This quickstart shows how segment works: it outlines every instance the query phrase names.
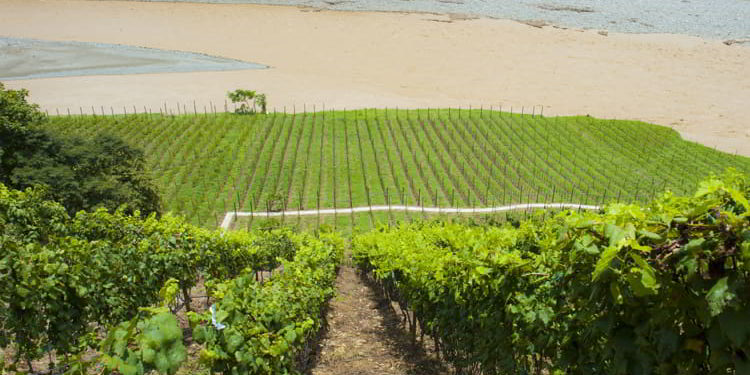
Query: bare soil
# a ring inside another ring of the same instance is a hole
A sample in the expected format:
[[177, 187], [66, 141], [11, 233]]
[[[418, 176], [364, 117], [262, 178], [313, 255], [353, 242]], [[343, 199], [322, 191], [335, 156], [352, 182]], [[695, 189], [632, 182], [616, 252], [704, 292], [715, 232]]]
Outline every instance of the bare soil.
[[316, 367], [311, 371], [311, 375], [419, 374], [447, 374], [448, 370], [427, 347], [418, 341], [414, 342], [393, 306], [379, 295], [375, 289], [367, 285], [365, 277], [361, 275], [351, 266], [342, 266], [337, 279], [337, 294], [330, 303], [330, 308], [326, 316], [328, 327], [321, 344]]

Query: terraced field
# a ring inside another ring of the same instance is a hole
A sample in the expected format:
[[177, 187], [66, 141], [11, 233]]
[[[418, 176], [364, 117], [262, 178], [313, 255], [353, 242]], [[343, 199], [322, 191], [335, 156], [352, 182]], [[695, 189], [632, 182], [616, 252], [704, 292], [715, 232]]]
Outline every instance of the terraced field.
[[[683, 193], [694, 191], [695, 183], [707, 175], [733, 167], [750, 174], [750, 158], [723, 153], [682, 139], [673, 129], [639, 122], [602, 120], [586, 117], [548, 117], [483, 110], [393, 110], [388, 109], [243, 116], [228, 113], [168, 116], [154, 114], [53, 116], [47, 127], [56, 132], [87, 137], [100, 133], [112, 133], [145, 150], [168, 210], [180, 213], [194, 223], [206, 227], [218, 226], [226, 212], [338, 208], [390, 204], [442, 207], [483, 207], [532, 202], [544, 203], [561, 202], [596, 204], [612, 201], [645, 201], [664, 188]], [[320, 217], [283, 217], [284, 222], [310, 228], [325, 223], [341, 227], [366, 229], [377, 223], [429, 216], [421, 213], [383, 212]], [[236, 227], [251, 227], [254, 220], [238, 220]]]

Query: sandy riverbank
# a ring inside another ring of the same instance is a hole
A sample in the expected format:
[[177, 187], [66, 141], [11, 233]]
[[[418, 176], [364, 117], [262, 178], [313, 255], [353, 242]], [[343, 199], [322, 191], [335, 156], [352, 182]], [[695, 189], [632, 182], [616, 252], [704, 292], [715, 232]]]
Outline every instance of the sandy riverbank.
[[3, 0], [0, 4], [0, 32], [1, 36], [124, 44], [195, 52], [255, 62], [273, 67], [267, 70], [76, 77], [4, 82], [10, 87], [26, 87], [32, 91], [32, 99], [49, 110], [130, 106], [155, 108], [178, 103], [223, 103], [226, 91], [242, 87], [267, 92], [272, 107], [314, 105], [325, 108], [487, 106], [519, 107], [544, 104], [544, 114], [590, 114], [597, 117], [639, 119], [674, 127], [687, 138], [727, 151], [750, 155], [750, 48], [686, 36], [614, 34], [604, 36], [592, 31], [562, 30], [550, 27], [537, 28], [511, 21], [486, 19], [463, 20], [457, 17], [422, 14], [336, 12], [278, 6], [49, 0]]

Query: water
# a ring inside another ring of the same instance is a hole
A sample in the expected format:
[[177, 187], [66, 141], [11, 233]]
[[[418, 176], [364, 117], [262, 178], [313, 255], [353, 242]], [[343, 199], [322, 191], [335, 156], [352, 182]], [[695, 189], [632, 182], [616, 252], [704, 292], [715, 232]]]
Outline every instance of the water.
[[720, 40], [750, 38], [750, 0], [514, 0], [319, 0], [140, 0], [149, 1], [224, 3], [248, 3], [308, 6], [327, 9], [346, 10], [406, 11], [445, 13], [455, 13], [521, 20], [543, 20], [553, 24], [583, 29], [604, 29], [617, 32], [640, 33], [667, 33], [684, 34]]
[[259, 64], [189, 52], [174, 51], [101, 43], [67, 42], [45, 41], [32, 39], [0, 37], [0, 79], [11, 80], [74, 76], [178, 72], [239, 70], [248, 69], [262, 69], [268, 67]]

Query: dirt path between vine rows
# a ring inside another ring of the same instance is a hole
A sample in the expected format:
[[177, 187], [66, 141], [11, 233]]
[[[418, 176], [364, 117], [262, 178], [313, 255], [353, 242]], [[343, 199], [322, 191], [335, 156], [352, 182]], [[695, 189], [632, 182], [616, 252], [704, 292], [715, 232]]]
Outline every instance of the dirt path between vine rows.
[[311, 372], [312, 375], [319, 375], [416, 374], [444, 374], [449, 373], [435, 357], [433, 353], [427, 352], [419, 344], [412, 344], [410, 336], [403, 326], [400, 317], [388, 307], [389, 303], [364, 282], [356, 270], [350, 266], [341, 266], [336, 285], [337, 294], [331, 301], [326, 317], [328, 324], [328, 329], [322, 340], [316, 365]]

